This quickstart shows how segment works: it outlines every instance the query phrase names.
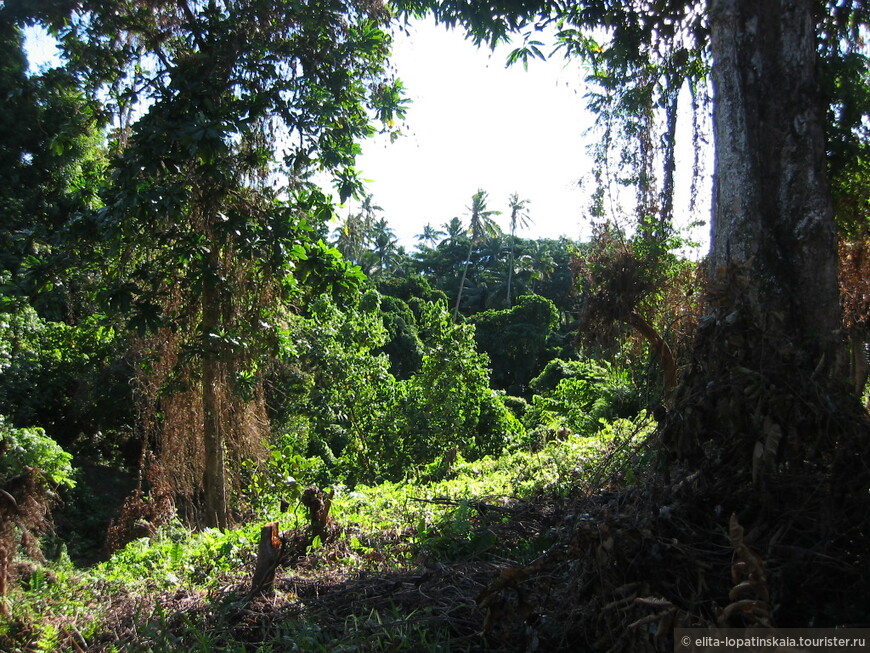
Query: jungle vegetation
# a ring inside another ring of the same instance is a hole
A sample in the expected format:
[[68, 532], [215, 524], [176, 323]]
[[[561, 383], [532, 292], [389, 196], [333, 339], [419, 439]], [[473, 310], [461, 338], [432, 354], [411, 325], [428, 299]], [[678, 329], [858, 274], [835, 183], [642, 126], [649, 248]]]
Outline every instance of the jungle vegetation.
[[[870, 301], [870, 76], [864, 39], [870, 15], [865, 2], [714, 0], [589, 1], [345, 0], [305, 2], [242, 0], [7, 1], [0, 8], [0, 425], [0, 648], [10, 651], [655, 650], [672, 647], [674, 627], [870, 625], [866, 593], [870, 547], [870, 423], [867, 416]], [[534, 228], [534, 207], [518, 194], [496, 200], [482, 187], [440, 225], [427, 225], [412, 250], [402, 246], [354, 166], [362, 141], [378, 132], [399, 136], [408, 101], [389, 64], [392, 28], [425, 15], [463, 31], [481, 48], [514, 38], [509, 65], [560, 56], [583, 60], [597, 132], [588, 242], [519, 237], [520, 228]], [[695, 150], [702, 147], [704, 118], [711, 115], [715, 173], [709, 254], [701, 263], [682, 258], [683, 236], [673, 226], [677, 111], [691, 112]], [[29, 73], [23, 30], [37, 26], [57, 41], [60, 63]], [[629, 215], [614, 215], [606, 198], [615, 186], [633, 198]], [[340, 217], [339, 205], [352, 197], [359, 208]]]

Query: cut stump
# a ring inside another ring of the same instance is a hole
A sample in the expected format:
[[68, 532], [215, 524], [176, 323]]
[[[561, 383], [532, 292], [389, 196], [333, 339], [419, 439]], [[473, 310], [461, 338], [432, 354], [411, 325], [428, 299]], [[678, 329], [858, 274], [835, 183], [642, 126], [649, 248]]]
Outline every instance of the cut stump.
[[274, 591], [274, 582], [277, 569], [280, 563], [284, 550], [284, 541], [279, 534], [277, 521], [266, 523], [261, 530], [256, 565], [249, 594], [250, 599], [259, 595], [270, 594]]

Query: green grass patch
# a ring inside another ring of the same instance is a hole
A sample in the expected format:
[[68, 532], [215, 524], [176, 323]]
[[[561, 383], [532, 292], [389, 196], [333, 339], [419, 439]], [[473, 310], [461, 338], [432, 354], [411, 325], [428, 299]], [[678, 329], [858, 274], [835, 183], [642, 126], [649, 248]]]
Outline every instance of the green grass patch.
[[[263, 522], [278, 518], [282, 529], [301, 530], [306, 526], [305, 509], [296, 504], [283, 513], [263, 514], [263, 520], [228, 531], [209, 530], [193, 533], [177, 522], [159, 529], [155, 537], [133, 541], [106, 562], [89, 569], [75, 569], [67, 558], [48, 566], [34, 565], [29, 578], [21, 579], [10, 592], [10, 618], [0, 625], [0, 649], [12, 652], [73, 649], [72, 640], [84, 645], [119, 627], [119, 612], [126, 612], [129, 631], [139, 633], [141, 649], [129, 643], [116, 650], [157, 650], [164, 645], [180, 650], [307, 650], [450, 650], [451, 633], [424, 610], [390, 612], [372, 609], [347, 616], [341, 636], [305, 619], [305, 598], [286, 599], [292, 592], [280, 589], [285, 600], [299, 603], [294, 618], [265, 626], [268, 645], [261, 641], [255, 649], [247, 648], [226, 624], [252, 574], [260, 528]], [[424, 482], [412, 480], [351, 488], [337, 485], [330, 514], [340, 531], [335, 541], [312, 545], [299, 568], [281, 570], [278, 574], [328, 586], [360, 575], [397, 573], [434, 562], [456, 564], [497, 559], [525, 562], [547, 550], [557, 539], [545, 529], [519, 528], [516, 511], [545, 497], [554, 502], [576, 493], [627, 462], [652, 428], [646, 419], [607, 422], [593, 438], [574, 435], [548, 442], [537, 451], [516, 451], [471, 462], [456, 459], [447, 464], [434, 463]], [[178, 595], [195, 608], [178, 611]]]

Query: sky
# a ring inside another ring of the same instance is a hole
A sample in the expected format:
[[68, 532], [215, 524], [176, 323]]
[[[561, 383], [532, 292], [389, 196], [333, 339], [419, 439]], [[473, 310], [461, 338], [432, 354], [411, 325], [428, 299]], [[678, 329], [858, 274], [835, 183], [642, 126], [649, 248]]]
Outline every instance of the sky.
[[[449, 30], [430, 21], [415, 21], [407, 32], [395, 34], [393, 62], [412, 102], [406, 115], [406, 135], [392, 144], [385, 137], [364, 143], [359, 166], [374, 198], [402, 244], [410, 251], [419, 243], [416, 237], [428, 222], [436, 228], [457, 216], [466, 222], [472, 195], [480, 188], [488, 192], [488, 207], [504, 212], [495, 219], [508, 232], [508, 198], [513, 192], [530, 201], [528, 208], [533, 225], [517, 232], [520, 237], [588, 239], [591, 231], [588, 213], [592, 166], [589, 145], [594, 141], [593, 116], [585, 107], [584, 71], [576, 60], [568, 64], [559, 53], [545, 61], [530, 60], [527, 71], [519, 64], [504, 66], [513, 45], [500, 46], [496, 51], [476, 48], [460, 30]], [[710, 214], [710, 151], [702, 157], [702, 178], [694, 211], [689, 211], [692, 156], [689, 117], [684, 111], [679, 117], [676, 152], [678, 173], [675, 186], [674, 221], [679, 229]], [[709, 227], [702, 222], [683, 234], [699, 245], [683, 248], [682, 255], [697, 259], [704, 255], [709, 239]], [[687, 107], [688, 93], [680, 101]], [[345, 212], [358, 208], [350, 203]]]
[[508, 199], [512, 192], [529, 201], [528, 209], [533, 225], [517, 235], [536, 238], [578, 237], [589, 232], [582, 219], [589, 195], [577, 186], [589, 169], [586, 131], [592, 122], [583, 107], [582, 72], [576, 62], [567, 68], [560, 57], [547, 61], [530, 61], [528, 72], [518, 63], [506, 69], [505, 62], [512, 47], [504, 45], [494, 52], [477, 48], [458, 31], [450, 31], [431, 22], [413, 23], [408, 33], [396, 33], [393, 60], [398, 74], [412, 102], [407, 113], [403, 137], [392, 143], [385, 137], [366, 142], [358, 166], [374, 198], [402, 244], [412, 248], [426, 223], [438, 227], [454, 217], [466, 220], [472, 195], [480, 188], [488, 193], [488, 208], [503, 211], [496, 219], [507, 232], [509, 214]]
[[[590, 130], [594, 118], [585, 108], [582, 68], [578, 62], [567, 63], [559, 54], [546, 61], [530, 60], [527, 71], [519, 64], [504, 66], [512, 46], [506, 44], [494, 50], [474, 47], [461, 30], [449, 30], [430, 21], [418, 21], [396, 31], [392, 59], [396, 75], [403, 81], [410, 103], [403, 128], [404, 135], [392, 143], [386, 136], [366, 140], [357, 166], [368, 183], [368, 188], [400, 242], [411, 252], [418, 243], [417, 237], [427, 223], [437, 228], [457, 216], [466, 223], [472, 196], [479, 188], [488, 192], [488, 208], [503, 211], [495, 219], [507, 233], [509, 226], [508, 197], [514, 192], [527, 201], [531, 226], [517, 232], [520, 237], [585, 239], [591, 234], [588, 218], [591, 159], [587, 148], [596, 136]], [[52, 60], [57, 53], [48, 38], [29, 38], [27, 45], [32, 69]], [[677, 221], [689, 222], [685, 212], [688, 188], [678, 179], [675, 207]], [[691, 235], [703, 244], [707, 240], [707, 227], [699, 227]], [[352, 201], [340, 211], [340, 216], [359, 209]]]

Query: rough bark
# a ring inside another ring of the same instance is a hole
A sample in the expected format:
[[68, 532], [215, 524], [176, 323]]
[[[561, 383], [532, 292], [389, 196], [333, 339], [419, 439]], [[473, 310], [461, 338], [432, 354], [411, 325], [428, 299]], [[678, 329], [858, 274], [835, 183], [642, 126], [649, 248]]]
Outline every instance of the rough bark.
[[[709, 314], [700, 320], [693, 356], [674, 395], [674, 415], [663, 428], [663, 441], [679, 459], [704, 460], [708, 473], [738, 475], [762, 468], [772, 470], [785, 463], [794, 468], [837, 454], [840, 474], [852, 474], [850, 452], [864, 420], [838, 366], [845, 351], [841, 330], [836, 235], [824, 155], [824, 115], [817, 90], [814, 9], [812, 0], [709, 0], [714, 91], [715, 181], [709, 276], [706, 284]], [[751, 481], [762, 479], [753, 472]]]
[[[755, 574], [754, 596], [740, 595], [715, 616], [720, 625], [736, 625], [729, 617], [739, 617], [741, 626], [769, 621], [780, 627], [805, 625], [816, 618], [820, 604], [841, 623], [866, 590], [870, 500], [867, 461], [870, 423], [846, 385], [821, 362], [830, 364], [841, 343], [834, 220], [826, 179], [822, 115], [816, 90], [813, 1], [805, 0], [709, 0], [714, 89], [715, 183], [709, 278], [706, 285], [709, 313], [700, 319], [692, 354], [660, 427], [662, 483], [652, 505], [695, 506], [693, 514], [680, 519], [680, 540], [712, 538], [732, 513], [732, 544], [742, 571], [731, 576], [732, 592], [745, 591], [749, 557], [739, 554], [744, 532], [754, 551], [763, 552], [769, 587], [761, 574]], [[720, 600], [700, 591], [707, 605]], [[762, 611], [742, 611], [750, 603]], [[832, 561], [823, 570], [819, 560]]]
[[726, 266], [737, 265], [753, 279], [750, 301], [762, 305], [768, 313], [779, 313], [803, 348], [815, 349], [813, 356], [833, 348], [840, 324], [837, 278], [836, 237], [832, 203], [826, 176], [823, 109], [817, 90], [813, 0], [710, 0], [711, 48], [713, 53], [715, 178], [710, 260], [712, 277], [721, 276]]

